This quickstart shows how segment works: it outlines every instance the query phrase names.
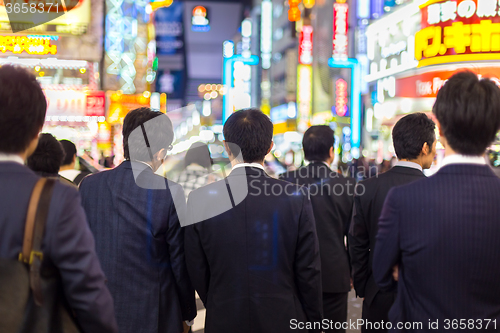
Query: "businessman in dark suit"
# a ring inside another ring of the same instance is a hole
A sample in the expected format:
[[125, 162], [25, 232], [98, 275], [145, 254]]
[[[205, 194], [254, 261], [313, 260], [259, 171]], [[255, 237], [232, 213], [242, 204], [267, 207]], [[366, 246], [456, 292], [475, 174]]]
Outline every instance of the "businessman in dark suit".
[[[114, 169], [85, 177], [80, 186], [80, 191], [91, 229], [96, 240], [96, 250], [108, 279], [108, 285], [115, 301], [118, 325], [121, 332], [140, 333], [180, 333], [187, 330], [187, 323], [193, 320], [196, 315], [194, 292], [185, 266], [184, 247], [184, 232], [178, 220], [184, 215], [185, 201], [181, 187], [154, 173], [160, 166], [173, 139], [173, 133], [171, 121], [165, 114], [152, 111], [148, 108], [141, 108], [132, 111], [125, 117], [123, 127], [124, 155], [127, 160]], [[177, 201], [175, 206], [174, 201], [179, 195], [182, 199]], [[178, 204], [184, 202], [184, 207]]]
[[[372, 270], [373, 253], [375, 247], [375, 239], [378, 228], [378, 222], [386, 196], [391, 188], [409, 183], [424, 178], [422, 170], [430, 167], [435, 156], [436, 139], [434, 122], [422, 113], [414, 113], [401, 118], [393, 128], [392, 135], [395, 152], [399, 161], [393, 168], [386, 172], [359, 183], [356, 192], [353, 219], [349, 236], [349, 248], [351, 257], [353, 281], [357, 296], [363, 298], [363, 305], [362, 316], [364, 320], [372, 322], [387, 322], [389, 311], [396, 297], [396, 290], [381, 291], [374, 281]], [[368, 326], [362, 326], [362, 332], [382, 332], [387, 330], [373, 330]]]
[[[414, 327], [405, 332], [463, 331], [464, 326], [470, 331], [478, 332], [484, 330], [497, 331], [500, 320], [500, 286], [497, 279], [500, 274], [500, 252], [498, 247], [500, 236], [500, 181], [485, 162], [484, 155], [486, 149], [493, 141], [500, 126], [500, 89], [489, 79], [480, 79], [472, 72], [459, 72], [451, 77], [439, 91], [433, 108], [445, 154], [441, 169], [432, 177], [390, 190], [381, 214], [373, 262], [373, 272], [375, 280], [383, 290], [394, 288], [396, 283], [393, 277], [393, 268], [398, 266], [397, 298], [389, 314], [391, 322], [423, 322], [423, 329], [419, 330]], [[429, 321], [436, 324], [429, 329]]]
[[[319, 332], [322, 318], [320, 256], [313, 213], [307, 190], [291, 183], [269, 177], [263, 169], [264, 158], [272, 148], [273, 126], [269, 118], [259, 110], [247, 109], [232, 114], [225, 123], [223, 130], [225, 144], [233, 169], [226, 179], [205, 186], [190, 193], [188, 203], [188, 220], [190, 224], [186, 231], [186, 258], [190, 275], [196, 289], [207, 310], [205, 332], [209, 333], [230, 332], [246, 333]], [[226, 211], [216, 210], [227, 202], [231, 202]]]
[[[306, 166], [284, 174], [280, 178], [308, 188], [311, 198], [318, 236], [321, 256], [324, 318], [336, 322], [343, 323], [347, 321], [347, 297], [350, 290], [350, 269], [349, 258], [346, 246], [346, 239], [352, 213], [353, 197], [356, 181], [352, 178], [347, 178], [331, 170], [330, 166], [334, 158], [334, 133], [330, 126], [311, 126], [304, 134], [302, 143], [305, 157], [310, 163]], [[326, 332], [345, 332], [345, 329], [334, 330], [329, 328]]]
[[[25, 160], [35, 151], [38, 141], [38, 135], [44, 123], [46, 111], [46, 100], [41, 88], [34, 76], [23, 69], [5, 65], [0, 68], [0, 237], [0, 259], [17, 260], [22, 249], [26, 216], [31, 195], [35, 185], [40, 178], [24, 165]], [[101, 333], [117, 332], [117, 328], [111, 295], [105, 284], [105, 279], [94, 248], [94, 239], [88, 226], [80, 201], [80, 197], [76, 189], [56, 182], [53, 191], [42, 244], [43, 254], [42, 265], [54, 265], [60, 274], [65, 295], [69, 305], [76, 315], [77, 320], [85, 333]], [[49, 326], [48, 331], [57, 329]]]

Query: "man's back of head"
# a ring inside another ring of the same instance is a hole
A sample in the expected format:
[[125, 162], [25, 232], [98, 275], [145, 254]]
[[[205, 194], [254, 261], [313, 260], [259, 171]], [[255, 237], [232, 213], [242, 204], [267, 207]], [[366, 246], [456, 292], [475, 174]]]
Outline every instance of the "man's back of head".
[[311, 126], [304, 134], [302, 143], [305, 157], [305, 159], [311, 162], [316, 161], [322, 161], [320, 162], [328, 161], [331, 157], [331, 150], [333, 149], [334, 141], [334, 132], [329, 126], [323, 125], [318, 126]]
[[249, 163], [255, 162], [262, 163], [265, 157], [270, 150], [272, 145], [273, 129], [273, 125], [270, 118], [257, 109], [245, 109], [236, 112], [229, 117], [224, 125], [223, 132], [226, 144], [234, 157], [238, 156], [241, 153], [244, 162]]
[[62, 162], [61, 167], [72, 165], [75, 161], [76, 155], [77, 157], [77, 152], [76, 147], [74, 143], [68, 140], [61, 140], [59, 141], [65, 153], [65, 156]]
[[493, 81], [486, 78], [479, 79], [477, 75], [468, 71], [463, 71], [452, 76], [439, 91], [433, 108], [433, 112], [437, 119], [441, 136], [445, 138], [444, 144], [460, 155], [477, 156], [484, 154], [485, 150], [494, 140], [496, 134], [500, 128], [500, 90]]
[[425, 113], [414, 113], [405, 116], [398, 121], [395, 125], [392, 132], [393, 144], [397, 158], [401, 161], [412, 161], [419, 164], [425, 169], [430, 167], [434, 158], [435, 154], [436, 137], [435, 132], [435, 124]]
[[34, 75], [28, 73], [25, 69], [8, 65], [0, 66], [0, 134], [0, 153], [15, 154], [22, 154], [29, 148], [34, 150], [37, 144], [31, 145], [37, 138], [38, 134], [44, 123], [47, 107], [47, 103], [42, 90]]
[[65, 157], [65, 153], [61, 145], [53, 135], [46, 133], [40, 135], [37, 147], [33, 154], [27, 159], [27, 164], [30, 169], [45, 176], [57, 176], [61, 163]]
[[125, 159], [146, 162], [150, 162], [163, 160], [174, 138], [173, 127], [171, 122], [167, 115], [158, 111], [153, 111], [149, 108], [144, 107], [133, 110], [127, 114], [124, 120], [123, 127], [123, 137], [124, 155]]

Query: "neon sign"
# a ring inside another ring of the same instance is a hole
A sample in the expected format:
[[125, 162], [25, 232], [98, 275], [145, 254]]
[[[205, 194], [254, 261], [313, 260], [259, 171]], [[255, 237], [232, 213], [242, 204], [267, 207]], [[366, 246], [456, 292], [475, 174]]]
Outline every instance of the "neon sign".
[[309, 25], [304, 25], [300, 33], [299, 38], [299, 64], [306, 65], [312, 65], [313, 56], [312, 51], [313, 53], [313, 27]]
[[500, 10], [498, 0], [475, 0], [447, 1], [437, 2], [432, 0], [420, 6], [422, 18], [422, 28], [415, 36], [415, 57], [419, 62], [418, 67], [451, 62], [489, 60], [496, 60], [500, 58]]
[[4, 53], [8, 51], [15, 54], [19, 54], [25, 52], [29, 54], [42, 55], [53, 54], [53, 55], [57, 54], [57, 46], [51, 44], [51, 38], [39, 38], [23, 36], [0, 36], [0, 51]]
[[333, 4], [333, 59], [347, 59], [348, 55], [348, 4], [343, 0]]
[[304, 132], [308, 128], [312, 107], [312, 66], [304, 65], [298, 65], [297, 80], [297, 100], [298, 108], [297, 117], [298, 131]]
[[336, 115], [341, 116], [341, 117], [346, 116], [348, 112], [347, 99], [347, 82], [343, 79], [338, 79], [335, 84], [336, 88], [336, 96], [335, 111]]
[[197, 6], [193, 8], [192, 15], [192, 31], [199, 32], [206, 32], [210, 31], [210, 28], [208, 16], [208, 12], [206, 8], [202, 6]]

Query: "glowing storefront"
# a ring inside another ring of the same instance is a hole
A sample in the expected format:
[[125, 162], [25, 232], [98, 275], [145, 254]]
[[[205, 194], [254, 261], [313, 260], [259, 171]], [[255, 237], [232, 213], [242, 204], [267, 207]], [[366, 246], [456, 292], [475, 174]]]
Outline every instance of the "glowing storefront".
[[[378, 158], [387, 158], [391, 151], [390, 132], [393, 125], [402, 115], [413, 112], [431, 112], [438, 90], [450, 76], [459, 70], [470, 70], [482, 77], [489, 77], [500, 84], [500, 3], [495, 0], [430, 0], [426, 2], [415, 1], [399, 9], [368, 26], [367, 30], [368, 56], [370, 63], [370, 74], [364, 78], [371, 86], [371, 97], [372, 107], [368, 109], [365, 115], [365, 128], [368, 138], [375, 138], [366, 149], [378, 152]], [[380, 132], [376, 134], [376, 128], [381, 128]]]
[[[7, 10], [0, 10], [0, 65], [11, 64], [25, 67], [36, 76], [44, 91], [47, 101], [47, 114], [45, 126], [42, 131], [52, 133], [59, 139], [68, 139], [76, 143], [80, 156], [85, 151], [89, 152], [94, 158], [98, 158], [98, 142], [100, 137], [105, 137], [107, 133], [100, 134], [101, 123], [105, 120], [105, 105], [104, 92], [99, 91], [100, 81], [99, 62], [102, 56], [101, 38], [102, 34], [102, 15], [103, 5], [99, 1], [85, 0], [66, 1], [66, 7], [72, 7], [65, 15], [55, 12], [53, 19], [45, 23], [29, 22], [29, 16], [7, 16]], [[0, 6], [4, 6], [3, 1]]]

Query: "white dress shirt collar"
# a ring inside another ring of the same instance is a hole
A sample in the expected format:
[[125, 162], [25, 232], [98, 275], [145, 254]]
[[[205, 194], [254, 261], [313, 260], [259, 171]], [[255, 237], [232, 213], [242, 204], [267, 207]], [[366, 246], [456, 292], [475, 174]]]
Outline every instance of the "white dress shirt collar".
[[408, 161], [398, 161], [395, 165], [395, 166], [411, 168], [421, 170], [419, 171], [423, 171], [422, 166], [416, 163]]
[[23, 160], [19, 155], [15, 154], [10, 154], [0, 153], [0, 162], [15, 162], [24, 165], [24, 161]]
[[482, 165], [486, 165], [486, 161], [484, 157], [482, 156], [469, 156], [457, 154], [453, 154], [455, 155], [450, 155], [445, 157], [442, 162], [442, 166], [444, 166], [452, 164], [471, 164]]
[[147, 166], [148, 167], [152, 170], [154, 171], [151, 165], [145, 162], [137, 160], [130, 160], [131, 162], [140, 163]]
[[265, 170], [263, 166], [264, 165], [262, 165], [258, 163], [241, 163], [234, 165], [232, 168], [232, 170], [243, 167], [251, 167], [258, 168], [262, 170]]

